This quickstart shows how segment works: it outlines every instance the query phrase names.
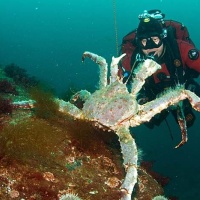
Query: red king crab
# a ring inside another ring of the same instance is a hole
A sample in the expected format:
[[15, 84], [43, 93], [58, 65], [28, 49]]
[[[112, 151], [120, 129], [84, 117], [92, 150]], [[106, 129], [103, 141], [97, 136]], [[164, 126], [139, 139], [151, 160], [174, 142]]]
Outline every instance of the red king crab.
[[[123, 164], [126, 171], [126, 175], [123, 183], [121, 187], [122, 195], [122, 200], [131, 200], [131, 195], [135, 185], [137, 182], [137, 159], [138, 161], [137, 147], [135, 141], [131, 135], [128, 127], [135, 127], [140, 125], [145, 122], [148, 122], [152, 117], [171, 106], [177, 104], [183, 100], [188, 99], [195, 110], [200, 111], [200, 98], [192, 92], [188, 90], [185, 90], [183, 86], [178, 86], [174, 89], [170, 89], [154, 100], [143, 105], [139, 105], [136, 100], [136, 96], [142, 87], [145, 81], [145, 79], [162, 67], [152, 60], [148, 59], [143, 62], [135, 69], [130, 93], [127, 89], [126, 84], [122, 82], [122, 79], [118, 77], [118, 62], [126, 55], [124, 54], [117, 58], [112, 58], [110, 69], [110, 79], [108, 84], [107, 70], [107, 64], [104, 58], [90, 52], [85, 52], [83, 55], [83, 61], [87, 56], [100, 66], [100, 76], [99, 89], [92, 94], [85, 90], [80, 91], [73, 97], [75, 98], [78, 96], [83, 98], [84, 102], [82, 110], [69, 102], [66, 102], [62, 100], [57, 100], [59, 104], [61, 112], [69, 114], [75, 118], [90, 121], [97, 127], [114, 131], [118, 136], [124, 161]], [[176, 146], [178, 147], [185, 143], [187, 139], [186, 129], [182, 124], [181, 128], [182, 132], [182, 141]]]
[[[152, 60], [148, 59], [141, 63], [133, 72], [134, 75], [132, 79], [131, 91], [129, 92], [126, 86], [126, 83], [123, 83], [121, 78], [118, 77], [118, 62], [126, 55], [124, 54], [117, 58], [112, 58], [110, 69], [110, 77], [109, 84], [107, 74], [108, 70], [106, 60], [102, 57], [90, 52], [85, 52], [83, 55], [83, 61], [87, 56], [100, 66], [100, 72], [99, 89], [92, 94], [86, 90], [82, 90], [73, 96], [74, 100], [78, 97], [82, 98], [84, 102], [82, 109], [77, 108], [74, 104], [58, 99], [56, 99], [59, 105], [59, 110], [72, 116], [76, 119], [82, 119], [92, 123], [101, 128], [113, 131], [118, 135], [124, 161], [123, 164], [126, 171], [126, 175], [123, 183], [121, 186], [122, 196], [121, 200], [131, 200], [131, 195], [135, 185], [137, 182], [137, 162], [138, 158], [137, 147], [134, 138], [130, 135], [129, 127], [135, 127], [140, 125], [145, 122], [148, 122], [152, 117], [171, 106], [178, 105], [183, 99], [188, 99], [194, 109], [200, 112], [200, 98], [192, 92], [184, 89], [184, 86], [178, 86], [172, 90], [172, 88], [166, 91], [156, 99], [140, 106], [137, 102], [136, 97], [145, 82], [145, 79], [162, 67]], [[181, 128], [182, 136], [182, 140], [176, 147], [183, 145], [187, 140], [187, 132], [184, 119], [180, 117], [179, 124]], [[16, 107], [29, 105], [34, 106], [34, 101], [29, 101], [27, 102], [19, 102], [13, 103]]]

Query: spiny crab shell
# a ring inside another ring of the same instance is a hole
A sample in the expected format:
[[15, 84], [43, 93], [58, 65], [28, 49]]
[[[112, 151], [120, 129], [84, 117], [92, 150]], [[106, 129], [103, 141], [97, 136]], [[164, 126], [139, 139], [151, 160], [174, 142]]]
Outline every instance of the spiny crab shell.
[[138, 109], [138, 105], [134, 96], [128, 92], [128, 91], [125, 84], [118, 84], [118, 82], [115, 82], [103, 88], [102, 89], [95, 92], [91, 97], [87, 99], [82, 110], [83, 111], [83, 115], [92, 120], [98, 122], [99, 127], [101, 123], [104, 126], [109, 127], [113, 129], [116, 127], [125, 120], [129, 118], [133, 115], [137, 113]]

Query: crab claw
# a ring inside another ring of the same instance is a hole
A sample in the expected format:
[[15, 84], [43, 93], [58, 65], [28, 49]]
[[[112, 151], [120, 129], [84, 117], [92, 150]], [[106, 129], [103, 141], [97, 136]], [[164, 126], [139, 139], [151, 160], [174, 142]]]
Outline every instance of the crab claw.
[[107, 65], [106, 60], [102, 57], [96, 54], [92, 53], [88, 51], [87, 51], [83, 53], [82, 57], [82, 61], [83, 63], [86, 57], [87, 57], [94, 61], [96, 63], [103, 66], [106, 65]]
[[110, 82], [116, 82], [114, 81], [118, 80], [118, 72], [119, 68], [118, 65], [119, 61], [126, 55], [125, 53], [123, 54], [122, 55], [118, 57], [114, 57], [113, 55], [112, 60], [110, 67], [110, 74], [111, 72]]
[[113, 67], [117, 65], [118, 65], [119, 61], [126, 55], [125, 53], [123, 54], [122, 55], [118, 57], [114, 57], [113, 55], [112, 60], [111, 67]]

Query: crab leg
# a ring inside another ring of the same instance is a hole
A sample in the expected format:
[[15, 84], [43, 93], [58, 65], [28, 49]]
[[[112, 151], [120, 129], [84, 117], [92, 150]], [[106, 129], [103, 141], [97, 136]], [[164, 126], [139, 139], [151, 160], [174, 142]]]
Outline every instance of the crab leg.
[[83, 108], [83, 105], [87, 99], [91, 96], [91, 93], [86, 90], [83, 90], [79, 91], [73, 95], [72, 96], [69, 101], [70, 103], [76, 105], [76, 107], [80, 108], [79, 109]]
[[100, 89], [107, 86], [107, 79], [108, 65], [105, 59], [105, 58], [102, 57], [96, 54], [95, 54], [87, 51], [83, 53], [82, 57], [82, 61], [83, 63], [86, 57], [87, 57], [94, 61], [94, 62], [98, 64], [100, 70], [99, 89]]
[[111, 75], [110, 80], [111, 83], [119, 80], [118, 72], [119, 70], [118, 64], [119, 62], [126, 54], [125, 53], [120, 56], [115, 58], [113, 55], [112, 60], [110, 67], [110, 71]]
[[129, 131], [128, 127], [121, 127], [117, 132], [118, 137], [119, 135], [119, 140], [124, 161], [123, 164], [125, 168], [126, 172], [125, 180], [124, 181], [121, 187], [122, 195], [122, 196], [121, 200], [131, 200], [131, 195], [134, 187], [137, 182], [137, 175], [138, 177], [137, 168], [137, 162], [138, 158], [137, 147], [135, 141], [132, 137]]
[[58, 103], [59, 107], [59, 111], [67, 115], [69, 115], [77, 119], [82, 119], [83, 117], [82, 111], [73, 104], [60, 99], [56, 99], [56, 103]]
[[[182, 139], [181, 142], [174, 148], [177, 148], [181, 146], [185, 143], [186, 143], [188, 139], [187, 136], [187, 126], [185, 118], [182, 107], [182, 105], [180, 106], [178, 106], [177, 113], [178, 124], [179, 124], [181, 131], [182, 135]], [[181, 104], [183, 103], [181, 102], [180, 102]]]
[[34, 108], [35, 101], [33, 100], [28, 100], [26, 101], [20, 101], [12, 102], [12, 107], [15, 109], [30, 109]]
[[133, 75], [132, 89], [131, 92], [133, 95], [137, 95], [137, 94], [141, 89], [145, 82], [145, 79], [150, 76], [154, 73], [159, 69], [161, 69], [161, 66], [157, 63], [154, 61], [150, 59], [148, 59], [143, 62], [134, 70]]
[[[188, 90], [186, 90], [182, 87], [178, 86], [175, 90], [169, 90], [165, 92], [162, 96], [157, 98], [154, 100], [143, 105], [141, 105], [139, 116], [137, 119], [137, 121], [131, 119], [130, 122], [132, 126], [138, 125], [148, 121], [154, 116], [159, 113], [163, 110], [168, 108], [170, 106], [175, 105], [181, 101], [185, 99], [188, 99], [194, 109], [200, 112], [200, 99], [197, 95], [192, 92]], [[182, 136], [182, 140], [176, 147], [176, 148], [183, 145], [186, 141], [187, 143], [187, 134], [185, 131], [186, 128], [183, 121], [182, 122], [180, 118], [179, 122], [180, 128], [181, 126]]]

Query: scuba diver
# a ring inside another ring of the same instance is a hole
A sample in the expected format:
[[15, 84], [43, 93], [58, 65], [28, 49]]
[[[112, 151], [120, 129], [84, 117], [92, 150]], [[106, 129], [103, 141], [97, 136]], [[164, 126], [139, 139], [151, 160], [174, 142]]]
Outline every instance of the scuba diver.
[[[173, 87], [176, 85], [184, 85], [186, 89], [190, 90], [200, 96], [200, 87], [195, 80], [199, 75], [200, 71], [200, 63], [199, 50], [196, 49], [194, 44], [190, 38], [187, 28], [181, 23], [171, 20], [164, 20], [165, 15], [159, 10], [151, 10], [149, 11], [145, 11], [138, 17], [140, 22], [137, 29], [129, 33], [123, 38], [120, 53], [126, 53], [126, 55], [119, 65], [119, 73], [123, 80], [127, 85], [131, 82], [133, 74], [132, 73], [133, 69], [137, 67], [138, 64], [148, 58], [155, 60], [162, 68], [155, 73], [150, 77], [146, 79], [145, 83], [137, 98], [140, 105], [155, 99], [159, 94], [163, 92], [168, 88]], [[178, 122], [179, 119], [184, 119], [186, 127], [191, 127], [196, 119], [188, 100], [183, 100], [175, 109], [165, 110], [151, 119], [150, 122], [146, 123], [146, 126], [152, 129], [155, 125], [159, 126], [162, 121], [165, 120], [170, 111]]]

